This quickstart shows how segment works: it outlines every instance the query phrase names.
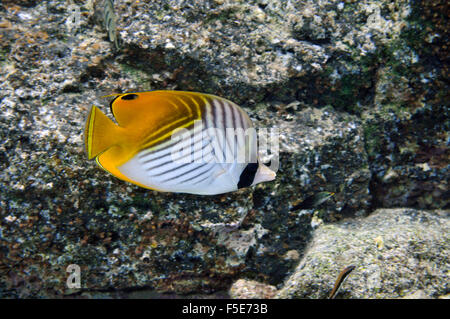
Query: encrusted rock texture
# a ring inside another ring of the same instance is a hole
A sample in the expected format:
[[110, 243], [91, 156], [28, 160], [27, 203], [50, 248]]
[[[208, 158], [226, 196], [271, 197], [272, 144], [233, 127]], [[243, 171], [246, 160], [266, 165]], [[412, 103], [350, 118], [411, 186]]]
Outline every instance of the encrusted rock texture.
[[[449, 136], [448, 2], [416, 0], [376, 1], [194, 0], [113, 1], [116, 32], [102, 22], [108, 1], [7, 1], [0, 2], [0, 297], [7, 298], [173, 297], [298, 298], [326, 298], [341, 268], [351, 263], [356, 266], [335, 297], [347, 298], [443, 297], [449, 294], [448, 280]], [[190, 90], [216, 94], [236, 102], [246, 110], [257, 128], [276, 128], [279, 133], [279, 169], [275, 181], [223, 195], [200, 196], [149, 191], [113, 178], [85, 157], [82, 132], [89, 107], [95, 104], [110, 116], [107, 94], [143, 91], [156, 89]], [[297, 210], [291, 208], [321, 191], [336, 194], [318, 206]], [[67, 287], [67, 266], [77, 264], [81, 272], [81, 288]]]
[[405, 297], [420, 293], [423, 298], [428, 298], [445, 296], [450, 289], [448, 273], [450, 248], [450, 224], [448, 211], [424, 211], [404, 209], [379, 209], [372, 213], [369, 217], [320, 226], [317, 231], [301, 262], [277, 294], [276, 298], [327, 298], [340, 271], [350, 265], [356, 266], [335, 296], [341, 298], [388, 298]]

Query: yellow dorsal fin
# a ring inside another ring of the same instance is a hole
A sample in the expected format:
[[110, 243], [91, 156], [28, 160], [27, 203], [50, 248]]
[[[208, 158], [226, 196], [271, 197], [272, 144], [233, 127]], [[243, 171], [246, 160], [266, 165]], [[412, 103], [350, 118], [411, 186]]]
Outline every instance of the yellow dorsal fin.
[[159, 143], [170, 137], [175, 129], [192, 126], [194, 121], [201, 119], [201, 114], [207, 99], [201, 94], [191, 92], [177, 91], [157, 91], [130, 93], [120, 95], [111, 102], [111, 109], [116, 120], [120, 127], [132, 130], [140, 142], [142, 148], [146, 148]]
[[117, 96], [111, 101], [110, 106], [112, 112], [117, 122], [121, 127], [134, 126], [142, 121], [148, 122], [145, 124], [153, 124], [154, 121], [158, 123], [163, 122], [175, 121], [181, 118], [186, 117], [192, 118], [199, 117], [201, 100], [198, 95], [190, 92], [176, 91], [162, 91], [139, 92], [122, 94]]
[[85, 147], [89, 159], [92, 159], [119, 142], [120, 136], [119, 131], [121, 129], [95, 106], [92, 106], [87, 119], [84, 133]]

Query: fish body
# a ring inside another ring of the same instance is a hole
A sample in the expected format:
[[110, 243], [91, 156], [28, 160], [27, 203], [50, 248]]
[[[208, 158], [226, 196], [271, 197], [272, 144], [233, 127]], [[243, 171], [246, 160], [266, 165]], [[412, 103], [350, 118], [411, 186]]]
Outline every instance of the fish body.
[[334, 299], [340, 287], [344, 281], [348, 276], [355, 268], [355, 266], [353, 265], [349, 265], [351, 266], [346, 267], [341, 271], [336, 280], [333, 288], [328, 298], [330, 299]]
[[275, 173], [266, 166], [258, 161], [256, 133], [248, 116], [239, 106], [228, 100], [214, 95], [193, 92], [175, 91], [152, 91], [135, 93], [118, 94], [109, 106], [118, 124], [112, 121], [95, 106], [91, 107], [85, 128], [85, 145], [89, 160], [95, 158], [99, 166], [118, 178], [133, 183], [142, 187], [160, 191], [211, 195], [229, 192], [275, 178]]
[[114, 12], [114, 1], [112, 0], [105, 0], [104, 2], [104, 6], [103, 25], [106, 30], [108, 34], [109, 40], [114, 43], [116, 49], [119, 50], [119, 46], [118, 41], [116, 27], [116, 18]]
[[116, 24], [117, 20], [114, 9], [114, 0], [87, 0], [85, 6], [93, 11], [93, 15], [95, 22], [102, 26], [104, 30], [107, 34], [109, 41], [113, 43], [116, 51], [120, 50], [119, 40], [118, 35], [117, 28]]

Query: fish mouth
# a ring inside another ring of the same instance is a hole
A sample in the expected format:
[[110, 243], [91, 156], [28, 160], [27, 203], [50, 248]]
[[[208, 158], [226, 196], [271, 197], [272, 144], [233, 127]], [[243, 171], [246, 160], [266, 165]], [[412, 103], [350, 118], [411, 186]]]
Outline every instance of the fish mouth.
[[261, 173], [262, 173], [270, 180], [274, 180], [276, 177], [276, 172], [275, 172], [271, 169], [265, 165], [261, 165]]

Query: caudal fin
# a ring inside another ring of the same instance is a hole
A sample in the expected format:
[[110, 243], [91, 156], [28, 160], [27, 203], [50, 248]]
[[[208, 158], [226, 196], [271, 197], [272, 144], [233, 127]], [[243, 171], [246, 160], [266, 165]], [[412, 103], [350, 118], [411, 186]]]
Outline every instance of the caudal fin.
[[118, 142], [118, 133], [119, 127], [95, 106], [92, 106], [88, 117], [86, 122], [84, 134], [85, 146], [89, 160], [97, 156]]

